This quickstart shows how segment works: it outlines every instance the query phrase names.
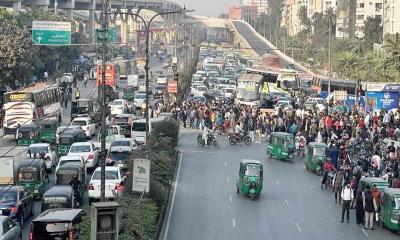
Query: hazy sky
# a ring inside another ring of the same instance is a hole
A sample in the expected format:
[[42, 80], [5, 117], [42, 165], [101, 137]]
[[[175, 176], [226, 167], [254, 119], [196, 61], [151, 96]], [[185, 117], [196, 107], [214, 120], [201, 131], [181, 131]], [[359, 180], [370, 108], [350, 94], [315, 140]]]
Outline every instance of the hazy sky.
[[228, 13], [229, 6], [237, 4], [236, 5], [240, 3], [240, 0], [170, 0], [172, 1], [182, 5], [186, 5], [186, 9], [194, 10], [196, 11], [191, 14], [195, 15], [210, 16], [218, 16], [223, 13]]

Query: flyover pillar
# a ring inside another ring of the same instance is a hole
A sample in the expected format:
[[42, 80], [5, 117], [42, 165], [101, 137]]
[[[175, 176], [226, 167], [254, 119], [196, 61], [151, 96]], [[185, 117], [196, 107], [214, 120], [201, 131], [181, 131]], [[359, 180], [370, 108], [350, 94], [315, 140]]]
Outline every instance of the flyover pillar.
[[48, 9], [49, 3], [50, 5], [50, 0], [32, 0], [31, 2], [30, 0], [31, 7], [34, 8]]
[[125, 44], [127, 43], [128, 39], [128, 31], [129, 33], [128, 25], [128, 21], [129, 15], [123, 14], [120, 15], [121, 19], [121, 42]]
[[73, 20], [73, 11], [75, 7], [75, 0], [68, 0], [64, 1], [58, 1], [58, 8], [66, 11], [67, 17], [69, 20]]
[[16, 12], [20, 12], [22, 8], [22, 1], [20, 0], [16, 0], [18, 1], [14, 1], [13, 4], [13, 11]]
[[91, 0], [90, 6], [89, 9], [89, 26], [88, 24], [89, 36], [90, 42], [94, 44], [96, 42], [95, 27], [95, 12], [96, 0]]

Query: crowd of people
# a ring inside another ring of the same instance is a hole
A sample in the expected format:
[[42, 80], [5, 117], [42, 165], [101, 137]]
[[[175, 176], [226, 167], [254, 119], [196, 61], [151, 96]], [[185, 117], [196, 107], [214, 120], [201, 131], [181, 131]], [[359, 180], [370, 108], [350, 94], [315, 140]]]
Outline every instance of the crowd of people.
[[270, 132], [287, 132], [293, 134], [299, 147], [298, 141], [303, 141], [307, 144], [311, 142], [324, 142], [327, 146], [326, 153], [327, 159], [323, 164], [324, 173], [321, 182], [321, 187], [326, 181], [330, 181], [334, 192], [335, 202], [342, 205], [342, 223], [347, 212], [347, 221], [349, 221], [349, 209], [356, 208], [356, 224], [365, 224], [366, 229], [373, 229], [373, 222], [377, 220], [374, 216], [380, 212], [381, 194], [374, 185], [361, 190], [359, 186], [361, 178], [369, 176], [378, 177], [389, 182], [389, 186], [393, 188], [400, 188], [399, 172], [400, 148], [394, 144], [400, 139], [400, 111], [366, 112], [363, 107], [337, 108], [338, 103], [327, 104], [322, 112], [315, 108], [304, 108], [305, 96], [291, 94], [296, 103], [292, 107], [286, 108], [280, 107], [273, 113], [264, 113], [260, 108], [241, 105], [218, 103], [204, 103], [197, 101], [185, 101], [181, 104], [172, 106], [171, 111], [175, 117], [183, 122], [183, 127], [198, 129], [206, 128], [225, 133], [237, 131], [238, 128], [250, 136], [253, 142], [258, 143], [267, 138]]

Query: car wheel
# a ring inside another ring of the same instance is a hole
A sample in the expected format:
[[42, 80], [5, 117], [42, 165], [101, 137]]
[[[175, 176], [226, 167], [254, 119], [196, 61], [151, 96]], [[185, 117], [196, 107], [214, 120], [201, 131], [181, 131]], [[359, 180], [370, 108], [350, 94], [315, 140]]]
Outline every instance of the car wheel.
[[25, 219], [24, 212], [21, 212], [19, 221], [21, 228], [22, 230], [23, 228]]

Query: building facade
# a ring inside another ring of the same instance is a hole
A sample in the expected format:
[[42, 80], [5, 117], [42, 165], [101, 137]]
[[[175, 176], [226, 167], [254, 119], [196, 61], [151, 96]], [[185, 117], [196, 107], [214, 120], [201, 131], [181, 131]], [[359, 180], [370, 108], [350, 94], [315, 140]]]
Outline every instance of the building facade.
[[242, 5], [252, 6], [256, 6], [257, 8], [257, 14], [259, 15], [265, 13], [267, 13], [268, 9], [268, 5], [267, 0], [242, 0]]
[[385, 0], [383, 3], [383, 35], [387, 34], [387, 33], [391, 34], [400, 33], [400, 1], [398, 0]]
[[308, 8], [308, 4], [309, 0], [286, 0], [282, 14], [282, 23], [281, 25], [286, 28], [289, 36], [291, 36], [295, 35], [303, 29], [304, 27], [301, 23], [300, 19], [298, 15], [299, 9], [302, 7]]

